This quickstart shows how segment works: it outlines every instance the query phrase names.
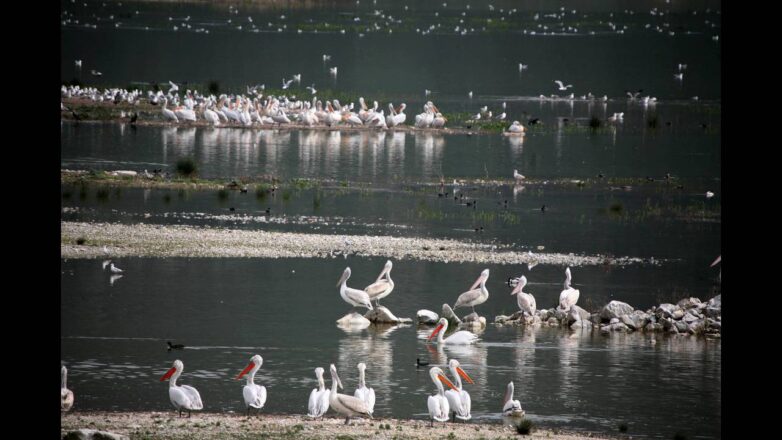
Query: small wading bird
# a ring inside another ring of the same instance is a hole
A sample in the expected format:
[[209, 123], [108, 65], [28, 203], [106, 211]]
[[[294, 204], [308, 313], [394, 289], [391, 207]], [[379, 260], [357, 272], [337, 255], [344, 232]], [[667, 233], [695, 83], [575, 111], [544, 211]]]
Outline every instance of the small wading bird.
[[531, 316], [534, 316], [536, 309], [536, 302], [534, 296], [528, 293], [522, 291], [523, 287], [527, 284], [527, 280], [525, 276], [521, 276], [516, 287], [512, 290], [511, 295], [517, 295], [517, 303], [520, 310], [527, 313]]
[[514, 385], [512, 381], [508, 383], [505, 395], [503, 401], [503, 416], [508, 417], [518, 418], [523, 417], [525, 413], [520, 404], [519, 400], [513, 400], [514, 390]]
[[267, 392], [265, 386], [260, 386], [254, 383], [254, 378], [256, 373], [263, 364], [263, 360], [261, 356], [256, 354], [251, 359], [249, 364], [241, 372], [236, 378], [237, 380], [249, 372], [249, 374], [246, 380], [246, 384], [243, 388], [243, 395], [244, 401], [247, 407], [247, 414], [249, 417], [250, 408], [262, 409], [265, 404], [267, 397]]
[[475, 313], [474, 306], [484, 303], [489, 298], [489, 293], [485, 286], [485, 285], [490, 273], [489, 269], [485, 269], [470, 288], [470, 290], [461, 294], [452, 308], [455, 309], [461, 307], [472, 307], [473, 312]]
[[345, 424], [349, 423], [350, 417], [360, 416], [363, 415], [372, 418], [371, 412], [365, 402], [359, 398], [338, 393], [337, 385], [344, 390], [344, 388], [338, 376], [336, 366], [331, 363], [330, 370], [332, 381], [332, 387], [329, 396], [329, 401], [330, 407], [340, 414], [346, 417]]
[[449, 368], [455, 380], [455, 388], [445, 392], [453, 417], [453, 422], [457, 418], [465, 421], [471, 419], [471, 399], [469, 393], [463, 390], [461, 378], [463, 377], [468, 383], [473, 384], [474, 382], [461, 367], [459, 361], [452, 358], [449, 362]]
[[346, 283], [351, 275], [351, 270], [348, 266], [344, 271], [342, 276], [336, 285], [340, 288], [340, 295], [345, 301], [355, 307], [365, 307], [371, 311], [373, 308], [370, 301], [369, 295], [364, 291], [347, 287]]
[[169, 396], [172, 404], [179, 412], [179, 416], [181, 417], [183, 409], [188, 411], [188, 419], [191, 415], [191, 411], [203, 409], [203, 404], [200, 395], [197, 390], [193, 387], [185, 385], [177, 386], [176, 382], [183, 370], [183, 363], [179, 360], [175, 360], [173, 366], [165, 375], [161, 377], [160, 382], [170, 378], [169, 391]]
[[64, 365], [61, 368], [61, 411], [65, 412], [69, 411], [72, 407], [74, 402], [74, 395], [72, 391], [67, 388], [67, 369]]
[[563, 310], [569, 310], [571, 306], [575, 305], [578, 299], [580, 294], [579, 290], [575, 289], [571, 287], [571, 273], [569, 267], [566, 270], [566, 279], [564, 283], [564, 290], [561, 292], [559, 300], [559, 308]]
[[437, 394], [429, 396], [427, 402], [431, 423], [430, 427], [434, 425], [434, 421], [443, 422], [448, 422], [450, 411], [450, 406], [448, 400], [445, 396], [445, 392], [442, 383], [446, 384], [452, 389], [457, 388], [447, 378], [439, 367], [432, 367], [430, 370], [430, 376], [437, 389]]
[[366, 363], [359, 363], [357, 367], [359, 371], [359, 384], [358, 388], [354, 391], [354, 397], [358, 398], [365, 402], [368, 410], [371, 415], [373, 412], [375, 401], [375, 394], [374, 389], [366, 387], [365, 382], [365, 377]]
[[446, 333], [448, 326], [448, 320], [445, 318], [440, 318], [437, 326], [427, 339], [429, 341], [437, 334], [437, 343], [440, 344], [463, 345], [475, 343], [478, 339], [478, 336], [468, 331], [463, 330], [455, 332], [447, 338], [444, 339], [443, 335]]
[[321, 417], [329, 410], [329, 400], [330, 390], [326, 389], [323, 377], [324, 369], [318, 366], [315, 370], [316, 377], [318, 381], [318, 387], [312, 390], [308, 404], [308, 417], [315, 418]]
[[376, 305], [379, 306], [379, 300], [388, 296], [394, 290], [394, 283], [390, 276], [393, 265], [389, 259], [385, 264], [384, 268], [374, 283], [368, 286], [364, 290], [370, 299], [376, 301]]
[[120, 273], [124, 272], [123, 270], [115, 266], [112, 261], [112, 263], [110, 263], [110, 269], [112, 273]]

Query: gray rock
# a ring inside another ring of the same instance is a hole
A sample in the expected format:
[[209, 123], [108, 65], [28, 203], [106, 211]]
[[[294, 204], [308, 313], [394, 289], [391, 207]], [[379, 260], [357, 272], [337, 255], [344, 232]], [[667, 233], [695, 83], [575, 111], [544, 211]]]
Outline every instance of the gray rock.
[[609, 324], [613, 324], [621, 322], [620, 321], [620, 319], [615, 317], [616, 318], [611, 318]]
[[533, 316], [525, 315], [522, 320], [521, 322], [523, 322], [525, 326], [526, 325], [540, 325], [541, 321], [539, 317], [537, 316]]
[[439, 321], [439, 316], [434, 312], [426, 309], [422, 309], [417, 311], [417, 320], [419, 324], [435, 324]]
[[655, 315], [659, 318], [668, 318], [672, 317], [674, 312], [677, 307], [672, 304], [668, 303], [664, 303], [659, 306], [655, 312]]
[[511, 320], [522, 320], [526, 315], [526, 313], [522, 311], [518, 311], [514, 313], [508, 318]]
[[674, 326], [677, 330], [679, 334], [680, 333], [687, 332], [689, 327], [686, 322], [680, 321], [676, 321], [674, 322]]
[[600, 327], [600, 332], [603, 333], [610, 333], [611, 331], [611, 325], [604, 325]]
[[721, 321], [718, 321], [710, 318], [706, 318], [706, 325], [707, 329], [714, 329], [721, 330]]
[[581, 316], [576, 308], [577, 306], [573, 305], [568, 313], [567, 321], [570, 326], [578, 321], [579, 323], [583, 320]]
[[711, 298], [708, 302], [708, 306], [710, 307], [721, 308], [721, 294]]
[[369, 311], [363, 316], [371, 322], [376, 323], [386, 323], [393, 324], [406, 322], [407, 323], [412, 322], [412, 320], [408, 318], [407, 319], [401, 318], [396, 317], [391, 311], [384, 306], [378, 306]]
[[589, 320], [594, 324], [599, 325], [601, 322], [600, 314], [598, 313], [593, 313], [592, 315], [591, 313]]
[[678, 320], [682, 319], [685, 313], [682, 309], [678, 308], [676, 309], [675, 309], [672, 315], [672, 318], [676, 320]]
[[655, 323], [649, 322], [644, 328], [645, 331], [652, 332], [663, 331], [663, 325], [659, 323]]
[[626, 303], [619, 301], [611, 301], [601, 310], [600, 315], [603, 320], [609, 320], [613, 318], [617, 318], [623, 315], [631, 314], [634, 311], [633, 307]]
[[703, 314], [699, 312], [697, 308], [692, 308], [688, 310], [687, 309], [687, 314], [697, 317], [699, 319], [703, 319], [704, 317], [704, 315]]
[[667, 318], [663, 318], [659, 321], [661, 322], [664, 329], [664, 330], [668, 330], [673, 327], [674, 327], [673, 323], [673, 319], [669, 317], [665, 317]]
[[443, 304], [442, 309], [441, 317], [445, 318], [449, 321], [449, 325], [455, 325], [461, 324], [461, 320], [454, 312], [451, 307], [447, 304]]
[[683, 321], [688, 324], [699, 320], [699, 318], [689, 313], [686, 313], [682, 319], [682, 321]]
[[542, 322], [546, 322], [549, 318], [553, 316], [552, 312], [549, 310], [545, 309], [541, 309], [537, 311], [537, 314], [540, 318]]
[[546, 322], [549, 326], [558, 326], [560, 325], [560, 321], [555, 318], [553, 316], [549, 318], [548, 319]]
[[637, 315], [623, 315], [618, 319], [629, 328], [632, 330], [637, 330], [644, 327], [641, 325], [637, 322], [638, 318], [634, 317]]
[[705, 310], [705, 315], [712, 318], [717, 318], [721, 317], [721, 308], [711, 307], [713, 306], [708, 306]]
[[610, 324], [611, 330], [614, 331], [619, 331], [626, 332], [631, 330], [623, 323], [619, 322], [614, 324]]
[[472, 331], [476, 331], [482, 329], [486, 327], [486, 321], [485, 317], [478, 317], [477, 319], [463, 322], [457, 327], [460, 329], [464, 329]]
[[574, 321], [571, 323], [569, 327], [574, 330], [579, 330], [583, 328], [583, 321], [579, 319], [579, 320]]
[[691, 298], [687, 298], [680, 300], [677, 304], [677, 306], [682, 309], [689, 309], [695, 307], [697, 307], [701, 303], [700, 299], [693, 297], [689, 297]]
[[130, 437], [109, 432], [90, 429], [78, 429], [80, 430], [68, 432], [63, 438], [63, 440], [129, 440]]
[[695, 335], [703, 333], [705, 330], [705, 324], [703, 320], [697, 320], [699, 321], [695, 321], [688, 324], [688, 329], [687, 331], [691, 334]]
[[510, 319], [510, 317], [506, 315], [496, 315], [495, 318], [494, 323], [497, 324], [504, 324], [509, 323]]
[[666, 331], [671, 334], [677, 334], [680, 332], [676, 329], [678, 328], [674, 325], [671, 325]]
[[[481, 317], [476, 313], [478, 312], [473, 312], [463, 317], [462, 321], [466, 323], [475, 322], [479, 321]], [[484, 320], [485, 322], [485, 317]]]
[[573, 305], [572, 307], [571, 305], [571, 309], [570, 313], [574, 313], [573, 312], [574, 309], [579, 315], [581, 320], [589, 320], [591, 316], [591, 314], [587, 311], [577, 305]]
[[371, 323], [367, 318], [356, 312], [352, 312], [342, 317], [336, 321], [338, 325], [346, 327], [360, 328], [364, 328], [370, 325]]
[[557, 308], [554, 312], [553, 316], [559, 321], [561, 321], [567, 319], [568, 315], [568, 311]]

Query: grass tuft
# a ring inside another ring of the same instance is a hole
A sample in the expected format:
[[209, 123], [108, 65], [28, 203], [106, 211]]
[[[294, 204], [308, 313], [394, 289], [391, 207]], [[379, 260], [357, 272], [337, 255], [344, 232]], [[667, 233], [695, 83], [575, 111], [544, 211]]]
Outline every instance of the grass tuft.
[[187, 157], [178, 160], [176, 164], [176, 171], [179, 176], [188, 177], [194, 177], [197, 173], [197, 166], [194, 158]]

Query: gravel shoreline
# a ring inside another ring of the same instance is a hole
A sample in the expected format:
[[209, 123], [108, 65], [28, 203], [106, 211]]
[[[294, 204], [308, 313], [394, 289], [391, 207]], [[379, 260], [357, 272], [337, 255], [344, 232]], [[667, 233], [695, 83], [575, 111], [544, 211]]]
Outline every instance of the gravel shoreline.
[[328, 417], [314, 421], [303, 415], [272, 415], [263, 413], [249, 417], [237, 414], [213, 413], [193, 413], [191, 418], [179, 418], [173, 410], [169, 412], [75, 412], [61, 415], [61, 436], [80, 429], [107, 431], [134, 439], [255, 439], [401, 439], [431, 440], [436, 438], [461, 439], [511, 439], [515, 438], [561, 440], [573, 440], [585, 438], [608, 439], [613, 437], [584, 432], [574, 433], [534, 429], [530, 435], [520, 437], [513, 428], [499, 423], [435, 423], [435, 427], [429, 427], [429, 420], [372, 419], [356, 419], [346, 426], [342, 418]]
[[379, 257], [442, 262], [494, 264], [524, 264], [529, 263], [576, 266], [597, 265], [623, 265], [645, 263], [643, 259], [630, 257], [610, 258], [600, 255], [586, 256], [570, 254], [542, 253], [531, 254], [512, 250], [510, 246], [465, 242], [447, 239], [413, 238], [407, 237], [312, 234], [173, 225], [69, 222], [61, 221], [61, 258], [73, 259], [105, 258], [104, 245], [112, 257], [197, 257], [216, 258], [221, 257], [244, 258], [333, 258], [348, 254], [364, 257]]

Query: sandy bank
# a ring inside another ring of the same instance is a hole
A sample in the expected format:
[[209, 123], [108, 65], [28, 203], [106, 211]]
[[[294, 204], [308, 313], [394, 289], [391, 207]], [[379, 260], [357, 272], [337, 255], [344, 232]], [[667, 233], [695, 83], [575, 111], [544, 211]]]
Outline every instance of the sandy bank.
[[470, 422], [466, 424], [438, 423], [432, 428], [427, 420], [369, 419], [356, 419], [346, 427], [342, 418], [329, 418], [313, 420], [303, 415], [274, 415], [264, 414], [247, 417], [238, 414], [194, 413], [190, 419], [178, 417], [173, 410], [169, 412], [78, 412], [61, 415], [61, 432], [64, 436], [69, 431], [85, 428], [111, 432], [128, 436], [132, 439], [152, 438], [157, 439], [291, 439], [418, 439], [422, 440], [439, 439], [510, 439], [514, 438], [560, 440], [574, 440], [587, 437], [609, 439], [590, 433], [558, 433], [548, 430], [535, 430], [531, 435], [521, 436], [511, 427], [495, 423], [491, 424]]
[[[514, 250], [510, 246], [467, 242], [445, 239], [353, 235], [349, 236], [187, 226], [182, 225], [133, 224], [70, 222], [62, 221], [61, 226], [61, 258], [103, 258], [107, 256], [103, 249], [105, 245], [111, 257], [196, 257], [271, 258], [335, 258], [344, 254], [366, 257], [379, 257], [444, 262], [465, 262], [487, 264], [523, 264], [530, 263], [577, 266], [614, 264], [621, 265], [642, 263], [643, 259], [630, 257], [612, 258], [598, 255], [584, 256], [571, 254], [537, 253], [532, 255]], [[76, 244], [79, 239], [85, 239], [83, 244]]]

